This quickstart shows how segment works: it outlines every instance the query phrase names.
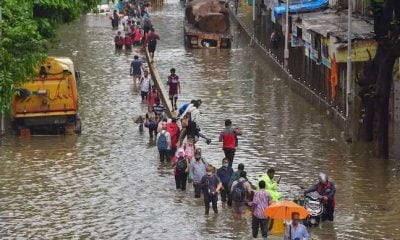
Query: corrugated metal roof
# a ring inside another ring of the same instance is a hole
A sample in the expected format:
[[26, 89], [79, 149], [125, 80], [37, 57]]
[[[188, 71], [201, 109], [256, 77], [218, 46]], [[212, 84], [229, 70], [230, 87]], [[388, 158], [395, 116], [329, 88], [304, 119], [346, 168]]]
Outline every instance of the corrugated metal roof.
[[[310, 30], [326, 37], [331, 36], [337, 37], [339, 42], [347, 42], [347, 12], [335, 12], [332, 10], [326, 10], [328, 11], [311, 13], [300, 14], [299, 17], [301, 19], [301, 23], [296, 23], [294, 24], [304, 29]], [[373, 23], [367, 22], [367, 21], [353, 16], [352, 21], [352, 39], [371, 39], [376, 35], [372, 32], [374, 31]], [[296, 21], [296, 17], [294, 16], [294, 21]]]

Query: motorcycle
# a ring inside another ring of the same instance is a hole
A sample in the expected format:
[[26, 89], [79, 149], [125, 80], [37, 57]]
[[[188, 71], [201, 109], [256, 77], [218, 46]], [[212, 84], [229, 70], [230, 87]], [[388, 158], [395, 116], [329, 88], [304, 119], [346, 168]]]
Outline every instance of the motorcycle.
[[310, 215], [305, 219], [304, 220], [304, 224], [307, 226], [318, 226], [320, 222], [322, 215], [324, 211], [324, 206], [322, 202], [321, 201], [321, 196], [318, 192], [314, 191], [316, 192], [310, 192], [296, 200], [294, 201], [296, 202], [300, 205], [301, 205], [307, 209]]

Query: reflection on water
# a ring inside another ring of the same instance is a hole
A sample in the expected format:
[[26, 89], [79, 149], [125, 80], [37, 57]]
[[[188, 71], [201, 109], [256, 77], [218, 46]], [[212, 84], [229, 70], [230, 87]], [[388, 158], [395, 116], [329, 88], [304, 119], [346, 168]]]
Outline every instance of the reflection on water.
[[[250, 221], [233, 221], [229, 210], [223, 210], [217, 215], [203, 216], [202, 200], [193, 199], [192, 188], [183, 193], [175, 190], [171, 167], [166, 164], [160, 165], [154, 144], [149, 141], [147, 134], [141, 135], [132, 118], [145, 112], [145, 106], [140, 104], [140, 97], [134, 89], [129, 73], [129, 62], [140, 49], [134, 49], [129, 53], [114, 54], [113, 35], [108, 18], [104, 16], [88, 16], [62, 29], [60, 44], [53, 54], [71, 56], [73, 51], [79, 51], [74, 59], [83, 77], [79, 87], [83, 134], [78, 137], [34, 137], [24, 140], [10, 135], [1, 142], [0, 169], [0, 236], [7, 238], [57, 238], [136, 239], [163, 237], [167, 239], [237, 239], [250, 238]], [[231, 118], [243, 131], [235, 163], [243, 162], [253, 182], [267, 168], [274, 167], [282, 177], [281, 190], [291, 198], [301, 186], [310, 186], [320, 171], [327, 172], [338, 186], [336, 220], [310, 231], [318, 239], [361, 239], [397, 238], [400, 232], [396, 222], [400, 209], [396, 201], [400, 197], [397, 166], [394, 160], [385, 161], [373, 158], [368, 145], [362, 144], [345, 145], [340, 139], [340, 132], [333, 124], [300, 97], [290, 91], [275, 66], [250, 47], [240, 31], [234, 26], [235, 41], [231, 50], [208, 49], [204, 50], [188, 50], [183, 48], [182, 31], [183, 10], [177, 1], [165, 2], [164, 8], [154, 9], [152, 16], [157, 30], [162, 36], [155, 56], [161, 77], [166, 80], [170, 67], [175, 67], [182, 81], [183, 93], [179, 100], [180, 104], [200, 97], [203, 101], [203, 131], [215, 141], [210, 146], [200, 143], [206, 159], [219, 167], [223, 154], [216, 143], [225, 118]]]

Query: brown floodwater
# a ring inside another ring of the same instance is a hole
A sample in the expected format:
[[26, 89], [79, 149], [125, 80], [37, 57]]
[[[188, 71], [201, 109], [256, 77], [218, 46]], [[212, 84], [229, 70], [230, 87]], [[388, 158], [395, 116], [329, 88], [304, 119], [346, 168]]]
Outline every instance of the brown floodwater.
[[[84, 16], [80, 20], [61, 29], [59, 43], [52, 50], [52, 54], [72, 57], [81, 72], [82, 79], [79, 86], [83, 131], [81, 136], [34, 136], [25, 140], [10, 134], [1, 140], [0, 151], [0, 239], [204, 239], [251, 239], [250, 219], [235, 222], [229, 209], [221, 210], [218, 215], [204, 216], [202, 200], [194, 199], [191, 186], [186, 192], [176, 191], [171, 166], [159, 164], [157, 151], [147, 134], [140, 134], [132, 119], [145, 112], [145, 106], [140, 103], [140, 97], [134, 89], [129, 73], [129, 64], [138, 48], [130, 52], [115, 53], [113, 43], [114, 32], [107, 16]], [[258, 176], [272, 166], [282, 178], [280, 189], [287, 198], [293, 198], [301, 186], [308, 186], [315, 182], [318, 172], [326, 172], [337, 185], [337, 205], [334, 223], [324, 223], [310, 231], [315, 239], [400, 239], [400, 229], [398, 225], [400, 207], [398, 203], [400, 192], [398, 160], [400, 153], [394, 146], [389, 160], [374, 159], [371, 145], [360, 143], [347, 144], [342, 141], [340, 130], [310, 104], [290, 90], [276, 66], [249, 45], [249, 41], [236, 25], [231, 25], [235, 40], [230, 50], [203, 49], [192, 50], [183, 48], [183, 9], [177, 0], [165, 2], [163, 7], [153, 8], [151, 17], [161, 37], [155, 57], [161, 77], [166, 80], [170, 68], [175, 67], [182, 83], [182, 94], [178, 103], [187, 102], [194, 98], [202, 99], [202, 130], [214, 140], [212, 144], [199, 143], [207, 160], [219, 167], [223, 154], [217, 142], [225, 118], [231, 118], [235, 126], [241, 127], [243, 131], [234, 163], [235, 168], [239, 162], [244, 163], [251, 180], [255, 183]]]

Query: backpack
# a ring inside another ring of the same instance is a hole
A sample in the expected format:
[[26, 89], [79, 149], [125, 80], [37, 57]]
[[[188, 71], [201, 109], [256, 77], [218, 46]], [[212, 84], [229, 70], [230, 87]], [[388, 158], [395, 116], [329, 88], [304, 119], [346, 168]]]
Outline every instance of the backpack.
[[160, 133], [159, 140], [158, 138], [157, 144], [158, 150], [166, 150], [168, 149], [168, 145], [167, 140], [166, 133]]
[[185, 172], [187, 168], [187, 162], [185, 158], [181, 156], [177, 159], [176, 169], [178, 173], [185, 173]]
[[246, 181], [241, 181], [236, 184], [232, 190], [231, 197], [232, 195], [232, 200], [238, 202], [244, 202], [246, 198], [246, 191], [244, 187], [244, 182]]
[[151, 18], [147, 17], [142, 18], [144, 19], [143, 23], [143, 27], [148, 29], [152, 28], [152, 24], [150, 19]]
[[148, 45], [150, 46], [148, 47], [155, 47], [157, 43], [157, 41], [156, 36], [152, 36], [149, 41]]

